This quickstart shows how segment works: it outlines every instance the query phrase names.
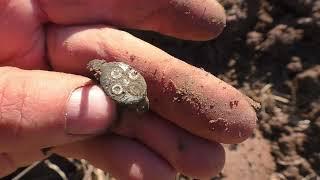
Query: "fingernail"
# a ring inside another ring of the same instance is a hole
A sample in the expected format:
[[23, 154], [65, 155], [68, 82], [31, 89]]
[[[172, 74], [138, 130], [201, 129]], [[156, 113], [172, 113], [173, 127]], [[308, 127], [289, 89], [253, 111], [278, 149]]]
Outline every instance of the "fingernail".
[[101, 88], [97, 86], [86, 86], [75, 90], [71, 95], [67, 104], [66, 109], [66, 131], [68, 134], [85, 135], [92, 135], [99, 134], [104, 132], [111, 126], [112, 122], [115, 118], [116, 114], [116, 106], [114, 102], [109, 98], [105, 94]]

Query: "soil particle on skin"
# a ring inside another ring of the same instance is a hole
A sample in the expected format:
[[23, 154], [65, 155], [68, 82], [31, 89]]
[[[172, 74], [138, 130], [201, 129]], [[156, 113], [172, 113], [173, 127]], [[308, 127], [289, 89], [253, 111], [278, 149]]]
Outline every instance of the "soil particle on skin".
[[229, 103], [230, 109], [232, 109], [238, 107], [239, 103], [240, 102], [236, 100], [234, 101], [230, 101]]
[[134, 55], [130, 55], [130, 60], [131, 62], [135, 61], [136, 57]]
[[[195, 90], [193, 90], [197, 88], [194, 88], [194, 81], [185, 81], [181, 84], [183, 85], [177, 86], [171, 79], [168, 84], [168, 89], [172, 89], [171, 90], [174, 94], [173, 98], [173, 102], [179, 103], [184, 102], [189, 104], [193, 107], [193, 111], [198, 114], [202, 114], [206, 113], [206, 111], [210, 110], [210, 105], [207, 105], [206, 102], [200, 94]], [[208, 108], [205, 107], [209, 106], [208, 107]]]
[[255, 111], [260, 111], [261, 109], [261, 104], [260, 103], [245, 95], [245, 98], [247, 101]]
[[226, 132], [228, 129], [229, 124], [227, 120], [223, 118], [218, 118], [216, 119], [210, 120], [209, 123], [210, 130], [214, 131], [218, 129], [221, 130], [219, 129], [224, 129]]

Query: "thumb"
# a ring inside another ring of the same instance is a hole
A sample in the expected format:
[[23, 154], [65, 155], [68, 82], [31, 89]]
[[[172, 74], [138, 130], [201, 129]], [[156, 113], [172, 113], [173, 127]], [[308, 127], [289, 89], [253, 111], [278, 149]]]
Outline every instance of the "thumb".
[[29, 149], [41, 148], [59, 145], [84, 139], [104, 132], [111, 124], [116, 114], [116, 107], [112, 100], [106, 96], [100, 88], [90, 84], [90, 79], [80, 76], [44, 71], [29, 71], [8, 67], [0, 67], [0, 148], [2, 152], [21, 151], [26, 151]]

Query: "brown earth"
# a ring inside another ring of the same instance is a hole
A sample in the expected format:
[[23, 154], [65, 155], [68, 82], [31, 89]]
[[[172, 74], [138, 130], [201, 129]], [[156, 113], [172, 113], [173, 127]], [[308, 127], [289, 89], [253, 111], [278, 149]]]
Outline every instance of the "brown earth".
[[267, 179], [271, 176], [275, 169], [275, 164], [272, 157], [271, 153], [271, 147], [268, 141], [264, 139], [259, 131], [257, 131], [254, 136], [243, 143], [236, 145], [229, 145], [225, 146], [226, 152], [226, 164], [224, 169], [216, 179], [239, 179], [240, 176], [242, 180], [243, 179], [258, 180], [263, 179]]
[[135, 35], [161, 48], [167, 52], [196, 66], [203, 68], [239, 89], [252, 98], [262, 103], [262, 108], [259, 114], [258, 130], [254, 136], [243, 144], [226, 146], [227, 154], [227, 163], [223, 173], [212, 179], [223, 179], [232, 180], [236, 179], [251, 180], [259, 179], [264, 180], [270, 179], [275, 180], [287, 179], [292, 180], [301, 179], [310, 180], [320, 178], [320, 34], [320, 0], [219, 0], [226, 8], [228, 24], [224, 32], [218, 39], [206, 42], [195, 42], [183, 41], [161, 36], [154, 33], [138, 32], [130, 31]]

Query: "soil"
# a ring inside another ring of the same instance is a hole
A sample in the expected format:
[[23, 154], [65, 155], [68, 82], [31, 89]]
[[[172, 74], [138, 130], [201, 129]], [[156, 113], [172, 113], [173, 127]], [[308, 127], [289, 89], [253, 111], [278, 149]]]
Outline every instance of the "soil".
[[226, 155], [226, 162], [225, 167], [218, 177], [214, 178], [214, 180], [225, 179], [233, 179], [235, 180], [240, 178], [238, 177], [246, 177], [242, 179], [249, 180], [262, 180], [267, 179], [271, 176], [275, 169], [275, 165], [274, 160], [271, 154], [271, 147], [268, 141], [262, 137], [261, 132], [257, 131], [255, 134], [254, 138], [251, 138], [244, 142], [238, 145], [225, 145]]
[[159, 47], [172, 55], [198, 67], [202, 68], [208, 71], [237, 88], [250, 97], [261, 103], [262, 107], [259, 113], [258, 130], [249, 140], [241, 144], [227, 146], [227, 163], [223, 173], [212, 179], [226, 179], [230, 180], [237, 179], [253, 180], [257, 179], [290, 180], [303, 179], [307, 180], [320, 179], [320, 47], [320, 0], [219, 0], [226, 9], [228, 24], [222, 35], [215, 40], [204, 42], [197, 42], [183, 41], [159, 35], [155, 33], [130, 31], [135, 35]]

